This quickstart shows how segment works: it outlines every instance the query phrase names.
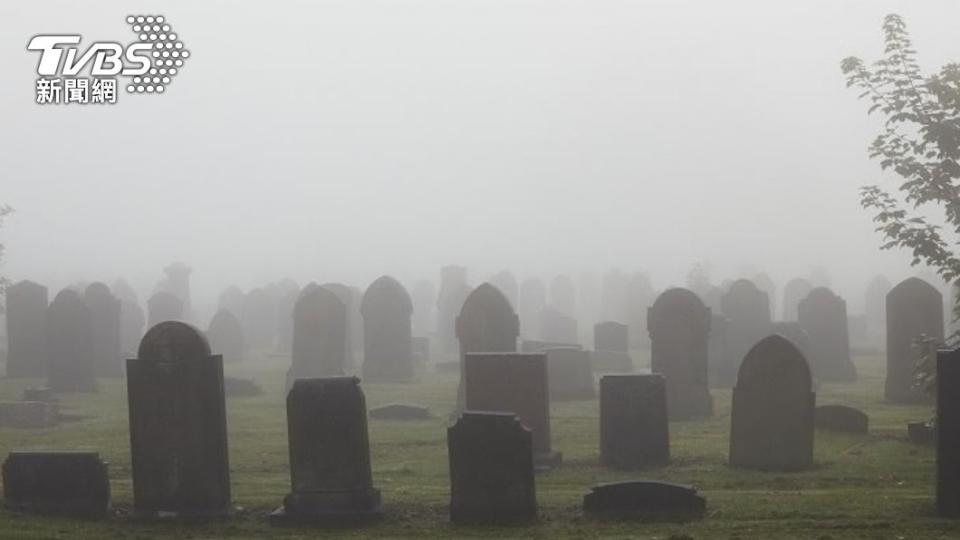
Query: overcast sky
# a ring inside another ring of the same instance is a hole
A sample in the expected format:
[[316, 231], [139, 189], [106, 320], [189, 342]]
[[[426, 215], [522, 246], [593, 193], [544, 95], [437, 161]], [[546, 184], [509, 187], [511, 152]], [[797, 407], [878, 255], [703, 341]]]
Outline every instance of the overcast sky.
[[[333, 2], [162, 2], [101, 2], [5, 2], [0, 5], [0, 200], [17, 208], [0, 234], [8, 249], [3, 274], [42, 282], [55, 290], [73, 281], [126, 278], [146, 293], [172, 260], [192, 265], [194, 290], [211, 299], [228, 283], [249, 287], [288, 276], [300, 281], [341, 281], [363, 287], [385, 272], [406, 281], [437, 276], [444, 263], [467, 265], [474, 283], [505, 267], [521, 277], [641, 269], [650, 273], [657, 287], [681, 283], [694, 262], [710, 261], [717, 281], [749, 267], [767, 271], [781, 287], [786, 280], [824, 265], [846, 297], [859, 296], [867, 280], [879, 271], [898, 278], [912, 273], [904, 253], [880, 253], [870, 216], [859, 207], [857, 186], [883, 180], [865, 151], [878, 126], [840, 74], [840, 59], [853, 54], [872, 61], [882, 53], [881, 18], [891, 11], [905, 16], [926, 72], [960, 58], [957, 0], [770, 1], [382, 1], [348, 0]], [[115, 107], [35, 105], [36, 55], [25, 48], [37, 33], [80, 33], [85, 41], [132, 39], [125, 17], [138, 12], [164, 15], [193, 54], [163, 96], [121, 94]]]

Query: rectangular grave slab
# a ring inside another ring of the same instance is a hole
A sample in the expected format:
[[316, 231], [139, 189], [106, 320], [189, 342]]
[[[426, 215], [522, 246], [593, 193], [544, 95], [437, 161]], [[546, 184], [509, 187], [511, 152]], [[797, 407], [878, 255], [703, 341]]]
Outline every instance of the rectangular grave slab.
[[108, 466], [96, 452], [11, 452], [3, 464], [4, 497], [6, 506], [18, 511], [89, 518], [106, 518], [110, 505], [110, 489], [107, 470]]
[[0, 427], [29, 428], [43, 428], [57, 425], [59, 418], [59, 405], [55, 402], [31, 401], [16, 401], [12, 402], [0, 402]]
[[693, 486], [648, 480], [607, 483], [594, 486], [583, 498], [584, 513], [600, 517], [626, 519], [661, 520], [685, 520], [702, 518], [706, 510], [706, 501]]
[[600, 384], [600, 461], [603, 466], [622, 469], [641, 469], [668, 464], [670, 457], [666, 389], [664, 377], [658, 374], [639, 374], [635, 375], [610, 375], [602, 377]]

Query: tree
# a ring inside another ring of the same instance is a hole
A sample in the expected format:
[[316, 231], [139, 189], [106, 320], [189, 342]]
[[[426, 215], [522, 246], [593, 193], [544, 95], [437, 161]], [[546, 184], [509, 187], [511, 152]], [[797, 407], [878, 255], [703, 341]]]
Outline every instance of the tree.
[[[867, 98], [871, 103], [867, 114], [880, 113], [883, 117], [883, 127], [869, 147], [870, 158], [879, 160], [882, 169], [895, 172], [901, 179], [896, 194], [875, 185], [863, 186], [860, 191], [862, 207], [875, 212], [876, 229], [884, 237], [881, 249], [904, 248], [912, 253], [912, 265], [925, 264], [954, 287], [960, 282], [960, 257], [954, 249], [960, 233], [960, 166], [960, 65], [951, 62], [930, 76], [922, 76], [905, 23], [899, 15], [892, 14], [885, 17], [882, 29], [885, 43], [884, 56], [869, 66], [856, 57], [843, 59], [841, 66], [848, 86], [860, 90], [859, 99]], [[920, 382], [930, 388], [933, 372], [932, 354], [925, 354], [917, 371]], [[960, 302], [955, 302], [953, 307], [954, 319], [960, 317]], [[953, 344], [960, 342], [960, 337], [955, 333], [946, 339]], [[937, 216], [937, 222], [931, 221], [930, 213]]]

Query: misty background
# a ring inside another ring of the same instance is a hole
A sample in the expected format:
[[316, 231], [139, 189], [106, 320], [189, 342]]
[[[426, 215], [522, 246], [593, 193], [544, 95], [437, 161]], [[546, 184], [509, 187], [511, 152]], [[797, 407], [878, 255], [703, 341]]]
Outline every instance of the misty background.
[[[708, 262], [713, 280], [765, 271], [776, 281], [778, 302], [785, 282], [823, 266], [853, 312], [861, 311], [863, 288], [877, 272], [896, 280], [916, 273], [906, 252], [881, 252], [870, 214], [859, 207], [858, 186], [884, 180], [865, 150], [879, 128], [840, 74], [840, 59], [853, 54], [871, 62], [882, 54], [881, 18], [892, 11], [905, 16], [925, 73], [960, 58], [956, 32], [960, 6], [956, 0], [831, 2], [375, 1], [331, 2], [96, 2], [0, 3], [0, 200], [16, 209], [0, 232], [7, 253], [0, 272], [13, 280], [32, 279], [55, 291], [76, 281], [127, 279], [145, 299], [172, 260], [190, 264], [194, 304], [214, 304], [221, 289], [234, 283], [245, 290], [289, 276], [300, 283], [338, 281], [364, 287], [377, 276], [390, 273], [408, 285], [419, 278], [437, 279], [443, 264], [465, 265], [474, 286], [504, 267], [522, 278], [643, 270], [658, 288], [682, 284], [693, 264]], [[80, 33], [86, 45], [95, 40], [131, 41], [127, 14], [164, 15], [192, 55], [163, 95], [135, 96], [121, 91], [116, 106], [36, 106], [37, 54], [25, 50], [30, 37], [39, 33]]]

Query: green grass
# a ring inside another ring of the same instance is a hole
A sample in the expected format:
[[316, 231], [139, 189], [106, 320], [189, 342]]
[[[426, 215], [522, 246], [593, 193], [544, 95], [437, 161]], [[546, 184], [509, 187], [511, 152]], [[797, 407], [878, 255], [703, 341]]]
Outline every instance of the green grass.
[[[598, 409], [596, 401], [557, 403], [552, 406], [554, 447], [565, 454], [562, 468], [536, 477], [541, 518], [535, 526], [511, 528], [465, 528], [449, 525], [446, 507], [449, 493], [444, 419], [455, 404], [456, 376], [427, 374], [418, 385], [364, 385], [368, 407], [399, 401], [427, 404], [436, 416], [434, 420], [406, 422], [369, 420], [374, 483], [382, 491], [386, 517], [376, 525], [344, 530], [271, 528], [265, 516], [280, 504], [289, 487], [283, 383], [287, 359], [269, 357], [226, 368], [230, 374], [255, 377], [266, 390], [262, 397], [227, 400], [233, 498], [242, 510], [231, 520], [204, 524], [133, 522], [125, 517], [132, 504], [125, 385], [121, 380], [102, 380], [99, 394], [66, 396], [62, 401], [68, 412], [86, 417], [50, 430], [0, 429], [0, 453], [18, 449], [97, 450], [109, 463], [116, 517], [100, 522], [22, 515], [0, 510], [0, 539], [199, 538], [426, 538], [430, 537], [573, 538], [746, 539], [750, 538], [875, 539], [960, 538], [960, 524], [933, 517], [934, 450], [906, 442], [905, 422], [930, 416], [928, 407], [891, 406], [882, 402], [883, 369], [881, 357], [856, 358], [862, 379], [855, 385], [824, 384], [818, 389], [817, 404], [842, 403], [862, 408], [871, 416], [869, 437], [816, 432], [815, 469], [800, 473], [761, 473], [727, 468], [730, 391], [713, 390], [716, 414], [710, 420], [671, 423], [671, 466], [636, 474], [609, 471], [598, 466]], [[643, 477], [695, 484], [707, 498], [708, 514], [704, 520], [687, 524], [604, 522], [585, 517], [580, 508], [582, 496], [594, 483]], [[0, 399], [16, 399], [24, 387], [39, 385], [41, 381], [1, 380]]]

